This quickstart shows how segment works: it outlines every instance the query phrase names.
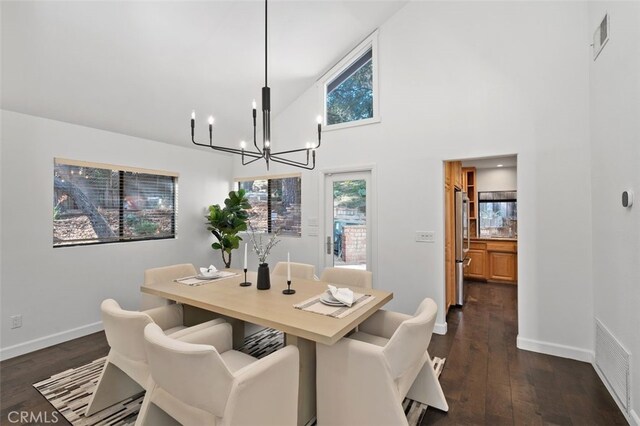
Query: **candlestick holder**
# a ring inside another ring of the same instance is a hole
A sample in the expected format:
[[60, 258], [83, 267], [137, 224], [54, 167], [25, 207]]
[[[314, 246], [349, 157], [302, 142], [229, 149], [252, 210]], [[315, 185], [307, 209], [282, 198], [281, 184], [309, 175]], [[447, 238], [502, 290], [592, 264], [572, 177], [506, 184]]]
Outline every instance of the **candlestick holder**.
[[282, 293], [288, 295], [295, 294], [296, 291], [290, 288], [291, 284], [291, 280], [288, 280], [287, 283], [288, 288], [283, 290]]
[[239, 285], [243, 287], [250, 286], [252, 285], [252, 283], [247, 281], [247, 268], [244, 268], [244, 282], [241, 282]]

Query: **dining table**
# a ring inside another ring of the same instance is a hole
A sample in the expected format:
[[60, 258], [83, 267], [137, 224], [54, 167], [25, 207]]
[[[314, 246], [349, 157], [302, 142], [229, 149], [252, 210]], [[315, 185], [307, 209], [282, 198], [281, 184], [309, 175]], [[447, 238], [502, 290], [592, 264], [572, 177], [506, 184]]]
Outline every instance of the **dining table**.
[[345, 316], [337, 317], [309, 311], [300, 308], [300, 304], [321, 296], [326, 292], [329, 283], [293, 277], [291, 284], [294, 294], [283, 294], [283, 290], [287, 288], [287, 276], [271, 275], [269, 289], [261, 290], [256, 287], [257, 273], [247, 272], [247, 280], [253, 284], [247, 287], [239, 284], [245, 281], [243, 271], [227, 269], [225, 271], [236, 273], [232, 276], [203, 282], [198, 285], [187, 285], [175, 280], [140, 286], [142, 292], [175, 301], [183, 304], [186, 325], [214, 316], [225, 317], [233, 326], [234, 348], [240, 348], [244, 339], [244, 323], [250, 323], [283, 331], [285, 345], [296, 345], [300, 353], [298, 407], [298, 425], [305, 425], [314, 420], [316, 412], [316, 344], [332, 345], [356, 328], [361, 323], [393, 298], [393, 293], [385, 290], [364, 288], [340, 284], [339, 288], [349, 288], [355, 292], [370, 296], [362, 306], [355, 305]]

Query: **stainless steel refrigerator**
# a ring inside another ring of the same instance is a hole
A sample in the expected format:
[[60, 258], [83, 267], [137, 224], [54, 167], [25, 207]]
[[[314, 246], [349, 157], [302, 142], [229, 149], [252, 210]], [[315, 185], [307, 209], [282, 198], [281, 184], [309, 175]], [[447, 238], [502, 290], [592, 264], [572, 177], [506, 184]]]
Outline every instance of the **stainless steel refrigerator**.
[[470, 231], [469, 200], [466, 193], [456, 189], [455, 196], [455, 265], [456, 296], [455, 298], [456, 304], [462, 306], [464, 303], [464, 267], [469, 265], [471, 259], [466, 257], [469, 249], [470, 241]]

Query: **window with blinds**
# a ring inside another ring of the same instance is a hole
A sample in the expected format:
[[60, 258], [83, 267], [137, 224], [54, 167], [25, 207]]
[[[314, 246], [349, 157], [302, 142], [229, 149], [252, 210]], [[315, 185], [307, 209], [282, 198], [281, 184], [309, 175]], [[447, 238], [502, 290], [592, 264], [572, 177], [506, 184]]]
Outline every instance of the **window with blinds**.
[[175, 238], [176, 232], [177, 198], [177, 174], [173, 173], [61, 159], [54, 159], [53, 235], [53, 247], [158, 239]]
[[258, 232], [272, 233], [278, 230], [281, 235], [301, 236], [301, 175], [290, 175], [288, 176], [262, 177], [237, 179], [239, 189], [245, 189], [247, 198], [252, 207], [249, 213], [249, 218], [254, 229]]

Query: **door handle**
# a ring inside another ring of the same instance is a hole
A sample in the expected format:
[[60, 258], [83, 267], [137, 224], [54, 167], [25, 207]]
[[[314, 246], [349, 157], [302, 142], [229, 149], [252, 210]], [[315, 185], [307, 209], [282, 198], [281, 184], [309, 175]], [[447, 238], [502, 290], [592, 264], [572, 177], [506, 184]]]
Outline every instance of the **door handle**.
[[464, 262], [464, 267], [468, 267], [471, 263], [472, 259], [473, 258], [467, 257]]
[[329, 255], [333, 253], [331, 253], [332, 245], [331, 236], [327, 236], [326, 245], [326, 254]]

